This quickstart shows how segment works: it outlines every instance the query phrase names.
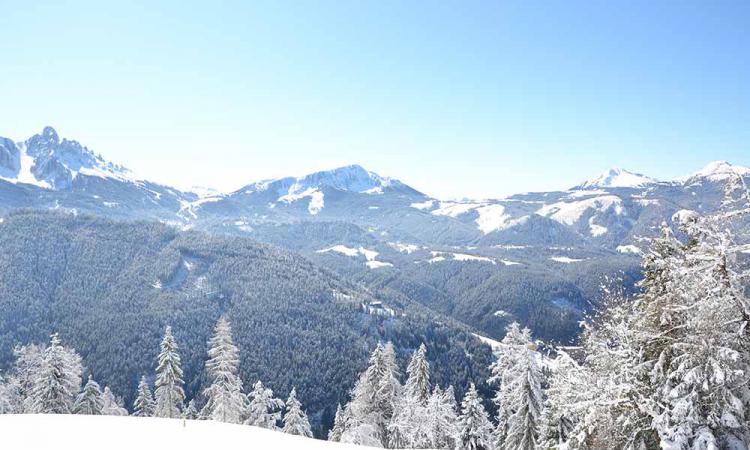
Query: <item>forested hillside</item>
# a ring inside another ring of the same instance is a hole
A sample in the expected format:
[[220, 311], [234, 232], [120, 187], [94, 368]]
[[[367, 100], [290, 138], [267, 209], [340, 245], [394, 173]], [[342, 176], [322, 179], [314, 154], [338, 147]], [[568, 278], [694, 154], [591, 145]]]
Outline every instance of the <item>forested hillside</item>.
[[146, 222], [125, 223], [90, 217], [47, 212], [20, 211], [5, 217], [0, 226], [0, 368], [7, 369], [12, 361], [13, 348], [20, 344], [45, 342], [54, 331], [80, 353], [87, 370], [116, 392], [127, 393], [126, 404], [131, 404], [141, 374], [152, 374], [159, 342], [165, 326], [170, 324], [180, 345], [188, 397], [197, 392], [204, 383], [201, 373], [208, 338], [217, 319], [224, 314], [233, 323], [233, 333], [241, 354], [240, 375], [247, 384], [262, 378], [277, 392], [288, 392], [295, 384], [317, 434], [331, 425], [337, 402], [343, 401], [378, 340], [392, 340], [401, 361], [423, 342], [427, 344], [436, 382], [455, 385], [460, 395], [472, 380], [485, 390], [491, 351], [450, 319], [424, 315], [422, 307], [389, 290], [367, 292], [300, 257], [247, 239], [211, 236], [198, 232], [181, 232], [162, 224]]

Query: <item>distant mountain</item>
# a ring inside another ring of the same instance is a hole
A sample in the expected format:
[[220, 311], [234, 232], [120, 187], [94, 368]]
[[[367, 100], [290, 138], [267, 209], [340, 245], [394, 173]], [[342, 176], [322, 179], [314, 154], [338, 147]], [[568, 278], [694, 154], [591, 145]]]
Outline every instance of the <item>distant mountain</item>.
[[50, 127], [45, 127], [42, 132], [25, 141], [17, 144], [6, 138], [0, 138], [0, 179], [14, 183], [23, 183], [56, 190], [72, 188], [75, 180], [80, 176], [91, 177], [110, 178], [128, 182], [136, 182], [132, 173], [126, 168], [105, 161], [100, 157], [74, 140], [60, 139], [56, 131]]
[[635, 173], [619, 168], [611, 168], [597, 177], [586, 181], [574, 187], [573, 189], [611, 188], [625, 187], [636, 188], [653, 184], [659, 181], [641, 174]]
[[750, 169], [718, 160], [682, 180], [662, 181], [622, 169], [611, 169], [569, 190], [525, 193], [497, 199], [448, 201], [433, 198], [402, 182], [355, 165], [305, 175], [253, 182], [234, 192], [221, 194], [203, 188], [189, 193], [137, 178], [120, 166], [108, 162], [74, 141], [59, 138], [50, 127], [20, 144], [0, 138], [0, 215], [19, 208], [50, 209], [116, 218], [157, 220], [184, 229], [197, 229], [216, 234], [247, 237], [295, 251], [368, 287], [387, 287], [437, 312], [452, 316], [492, 337], [501, 337], [509, 320], [521, 320], [543, 338], [569, 340], [577, 334], [577, 321], [598, 302], [602, 280], [625, 276], [630, 287], [639, 275], [640, 256], [663, 221], [678, 229], [671, 218], [688, 210], [706, 214], [722, 207], [726, 192], [738, 178], [750, 182]]
[[725, 161], [713, 161], [708, 164], [701, 170], [693, 174], [686, 179], [684, 184], [689, 185], [703, 181], [703, 180], [711, 182], [723, 182], [736, 175], [740, 175], [744, 177], [750, 176], [750, 168], [734, 165], [731, 164]]
[[127, 168], [107, 161], [75, 140], [61, 139], [53, 128], [47, 126], [43, 131], [22, 142], [14, 142], [9, 139], [0, 137], [0, 212], [20, 207], [67, 210], [73, 212], [89, 212], [113, 217], [139, 219], [146, 218], [171, 222], [184, 222], [178, 214], [184, 205], [198, 198], [196, 194], [184, 193], [172, 188], [138, 178]]

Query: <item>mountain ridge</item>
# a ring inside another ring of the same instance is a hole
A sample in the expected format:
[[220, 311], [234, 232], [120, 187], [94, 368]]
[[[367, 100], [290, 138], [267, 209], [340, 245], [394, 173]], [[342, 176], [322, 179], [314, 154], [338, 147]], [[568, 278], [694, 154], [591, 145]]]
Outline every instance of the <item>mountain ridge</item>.
[[[0, 137], [0, 180], [18, 183], [26, 183], [53, 189], [69, 188], [73, 179], [80, 175], [118, 178], [123, 181], [133, 182], [146, 181], [125, 167], [106, 160], [77, 141], [59, 137], [58, 133], [52, 126], [45, 126], [42, 131], [21, 142], [15, 142], [8, 138]], [[234, 191], [224, 192], [208, 187], [185, 192], [199, 198], [212, 197], [223, 197], [242, 193], [257, 192], [274, 187], [281, 189], [279, 197], [286, 195], [298, 195], [311, 189], [319, 189], [324, 186], [348, 192], [379, 194], [386, 188], [411, 190], [418, 194], [427, 195], [394, 178], [380, 175], [357, 164], [351, 164], [295, 177], [281, 177], [251, 182]], [[678, 183], [702, 177], [714, 181], [724, 179], [735, 171], [744, 176], [750, 174], [750, 168], [719, 160], [710, 162], [700, 170], [691, 174], [666, 181], [661, 181], [643, 174], [616, 167], [612, 167], [599, 175], [578, 184], [571, 190], [582, 190], [594, 188], [638, 188], [659, 183]], [[18, 179], [7, 175], [15, 171], [18, 176], [23, 151], [32, 159], [31, 178]], [[161, 185], [176, 191], [182, 190], [150, 180], [150, 184]], [[499, 197], [486, 200], [503, 200]], [[465, 199], [474, 202], [480, 201], [475, 199]]]

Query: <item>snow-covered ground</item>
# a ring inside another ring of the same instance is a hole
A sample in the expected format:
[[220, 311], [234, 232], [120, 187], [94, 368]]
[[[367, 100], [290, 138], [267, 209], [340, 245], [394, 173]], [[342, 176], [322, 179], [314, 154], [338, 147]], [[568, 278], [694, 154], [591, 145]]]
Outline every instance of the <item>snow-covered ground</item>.
[[362, 450], [359, 446], [322, 441], [295, 436], [255, 427], [206, 421], [186, 421], [170, 419], [129, 417], [70, 415], [0, 415], [0, 431], [3, 449], [44, 450], [98, 450], [169, 449], [192, 450], [221, 449], [257, 449]]

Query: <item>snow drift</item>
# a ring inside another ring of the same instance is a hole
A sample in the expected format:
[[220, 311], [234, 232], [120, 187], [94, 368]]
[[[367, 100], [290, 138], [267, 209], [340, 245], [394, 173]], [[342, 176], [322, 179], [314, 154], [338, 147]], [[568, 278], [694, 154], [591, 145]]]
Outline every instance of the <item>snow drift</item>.
[[362, 447], [300, 437], [251, 426], [226, 424], [218, 422], [132, 417], [69, 415], [0, 415], [0, 431], [5, 449], [44, 450], [54, 448], [58, 450], [97, 450], [105, 447], [110, 450], [125, 450], [155, 448], [177, 448], [183, 450], [227, 449], [231, 448], [333, 450], [345, 450], [362, 449]]

